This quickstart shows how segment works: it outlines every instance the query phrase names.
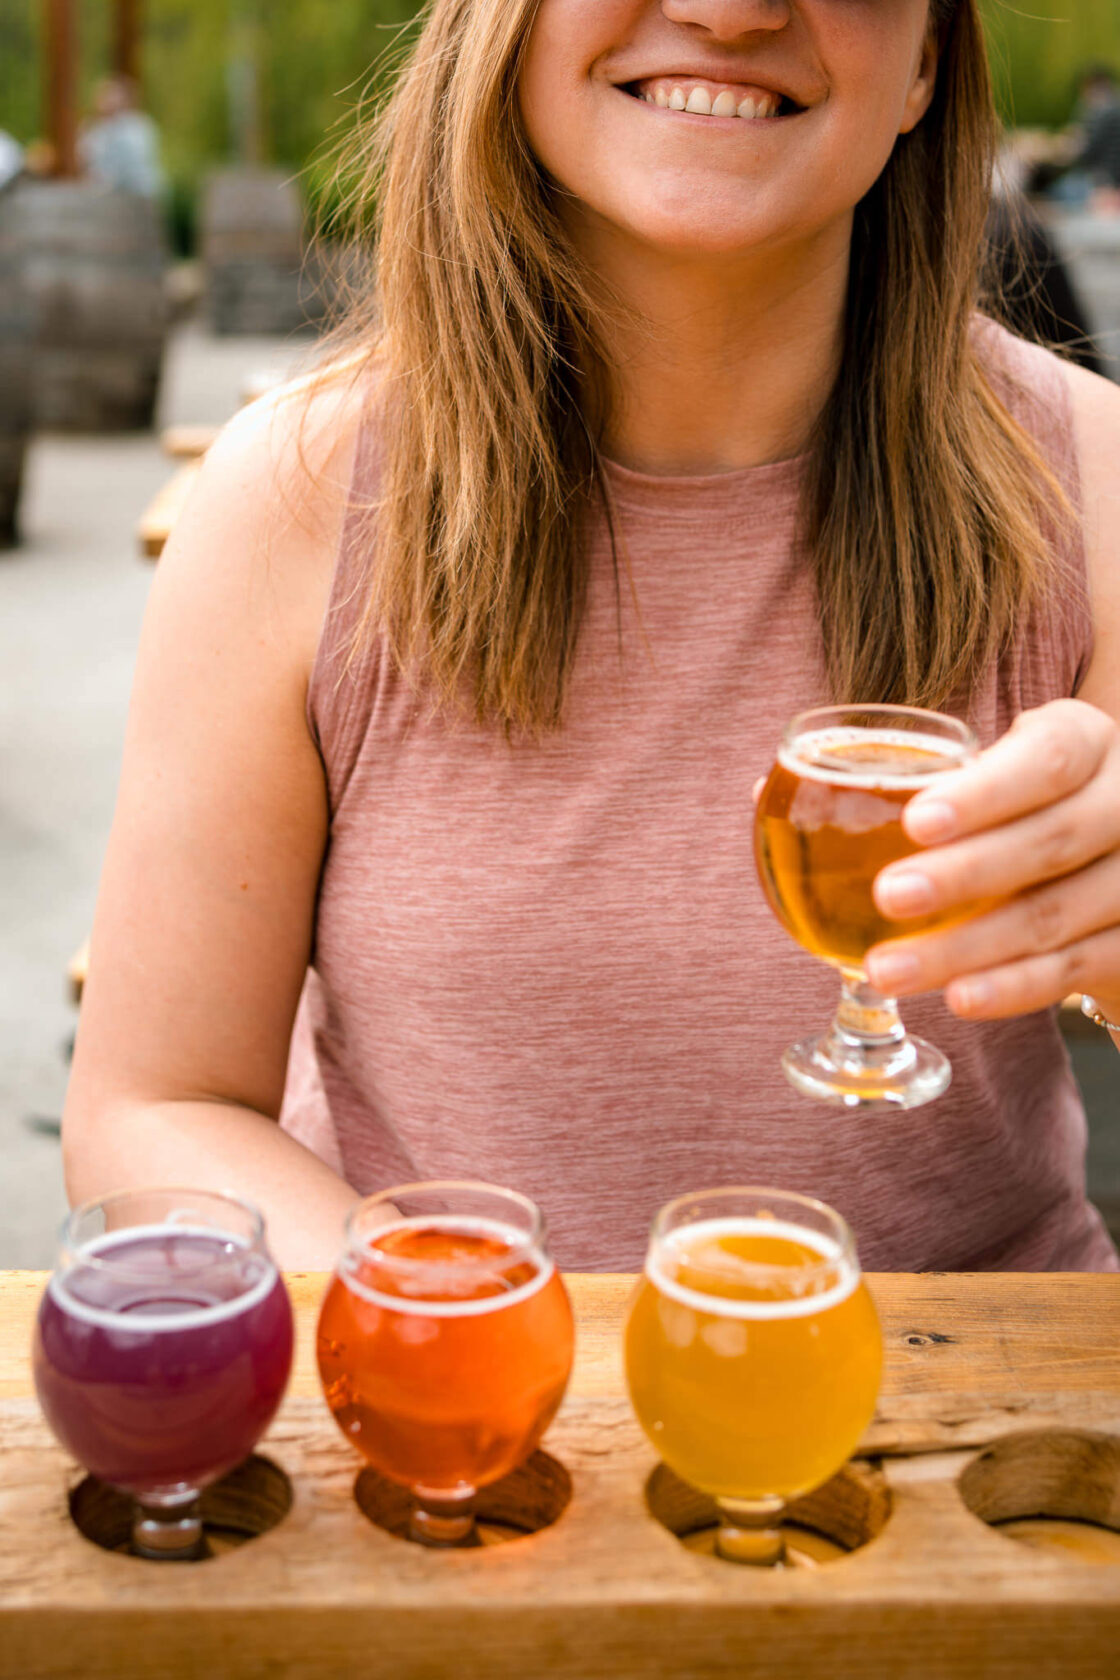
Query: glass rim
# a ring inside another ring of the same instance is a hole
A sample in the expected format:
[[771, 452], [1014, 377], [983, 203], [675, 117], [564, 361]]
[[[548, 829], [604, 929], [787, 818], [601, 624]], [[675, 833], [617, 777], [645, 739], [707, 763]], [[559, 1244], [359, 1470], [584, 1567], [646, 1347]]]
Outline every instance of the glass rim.
[[[830, 727], [875, 730], [875, 723], [843, 723], [845, 717], [858, 714], [860, 718], [881, 720], [879, 727], [889, 727], [892, 720], [905, 720], [908, 724], [917, 722], [929, 725], [931, 734], [939, 734], [964, 750], [959, 764], [937, 772], [915, 768], [913, 779], [915, 783], [928, 780], [932, 774], [946, 774], [972, 761], [981, 751], [981, 742], [969, 724], [963, 720], [932, 709], [889, 703], [852, 703], [813, 707], [796, 714], [784, 728], [781, 739], [781, 748], [797, 756], [797, 740], [817, 730], [824, 730]], [[838, 780], [867, 781], [867, 769], [829, 764], [829, 775]], [[908, 779], [905, 771], [891, 770], [892, 780], [904, 782]]]
[[[259, 1206], [237, 1193], [185, 1186], [157, 1186], [119, 1190], [89, 1199], [73, 1208], [60, 1224], [58, 1240], [59, 1260], [88, 1266], [112, 1275], [150, 1282], [150, 1274], [118, 1260], [89, 1251], [89, 1243], [101, 1240], [108, 1232], [82, 1242], [75, 1236], [79, 1220], [99, 1210], [134, 1199], [159, 1196], [207, 1199], [233, 1206], [249, 1217], [250, 1229], [246, 1243], [235, 1232], [215, 1226], [215, 1234], [246, 1248], [263, 1253], [269, 1258], [265, 1238], [265, 1218]], [[177, 1270], [176, 1277], [195, 1277], [204, 1275], [221, 1264], [225, 1256], [217, 1254]], [[135, 1230], [165, 1226], [172, 1230], [184, 1228], [171, 1218], [160, 1221], [137, 1223]]]
[[[416, 1259], [391, 1254], [375, 1245], [376, 1235], [394, 1225], [391, 1220], [375, 1228], [367, 1239], [357, 1234], [357, 1223], [367, 1211], [378, 1206], [391, 1205], [395, 1198], [418, 1193], [468, 1192], [496, 1197], [519, 1208], [529, 1216], [529, 1229], [501, 1260], [503, 1265], [513, 1265], [533, 1257], [547, 1259], [547, 1224], [540, 1207], [530, 1198], [518, 1192], [480, 1180], [431, 1180], [393, 1186], [363, 1198], [347, 1214], [344, 1224], [345, 1246], [344, 1255], [370, 1261], [391, 1271], [418, 1278], [446, 1272], [452, 1266], [456, 1272], [483, 1273], [493, 1270], [494, 1257], [450, 1260]], [[441, 1218], [462, 1220], [472, 1218], [470, 1214], [434, 1213], [430, 1215], [401, 1216], [401, 1223], [423, 1219], [437, 1224]], [[423, 1305], [423, 1297], [415, 1297], [416, 1305]]]
[[[758, 1198], [761, 1202], [792, 1203], [795, 1208], [821, 1215], [830, 1229], [823, 1234], [834, 1236], [838, 1246], [836, 1255], [794, 1267], [775, 1262], [736, 1260], [728, 1271], [770, 1281], [788, 1279], [793, 1272], [800, 1278], [812, 1280], [834, 1274], [838, 1264], [852, 1266], [860, 1276], [862, 1271], [853, 1231], [842, 1215], [822, 1200], [797, 1192], [781, 1190], [771, 1186], [733, 1185], [686, 1193], [671, 1200], [660, 1208], [651, 1225], [650, 1248], [667, 1243], [673, 1230], [704, 1222], [703, 1217], [683, 1221], [681, 1225], [670, 1228], [670, 1220], [678, 1210], [704, 1202], [717, 1203], [734, 1199]], [[690, 1291], [704, 1297], [709, 1292], [690, 1284]], [[725, 1297], [710, 1295], [713, 1301], [724, 1301]], [[801, 1228], [810, 1231], [816, 1228], [802, 1223]], [[798, 1220], [791, 1218], [786, 1223], [796, 1225]], [[719, 1217], [714, 1208], [711, 1217]]]

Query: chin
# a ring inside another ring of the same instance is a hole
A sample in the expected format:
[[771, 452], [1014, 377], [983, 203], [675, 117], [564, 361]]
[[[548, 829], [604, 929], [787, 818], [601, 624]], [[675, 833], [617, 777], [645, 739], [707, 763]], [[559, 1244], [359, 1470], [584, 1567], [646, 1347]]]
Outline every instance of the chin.
[[758, 214], [744, 215], [741, 201], [733, 210], [693, 203], [684, 214], [678, 206], [650, 206], [644, 213], [634, 214], [633, 206], [625, 222], [632, 236], [653, 250], [681, 258], [729, 258], [746, 256], [753, 250], [771, 245], [781, 238], [783, 230], [773, 218]]

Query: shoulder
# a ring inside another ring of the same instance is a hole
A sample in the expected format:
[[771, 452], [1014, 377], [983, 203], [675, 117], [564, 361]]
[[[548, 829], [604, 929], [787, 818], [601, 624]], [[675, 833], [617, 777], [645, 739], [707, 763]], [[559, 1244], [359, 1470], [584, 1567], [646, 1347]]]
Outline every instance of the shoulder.
[[1080, 695], [1120, 719], [1120, 387], [1072, 364], [1065, 369], [1072, 404], [1074, 433], [1080, 469], [1085, 535], [1096, 642], [1092, 665]]
[[[361, 362], [337, 363], [284, 384], [241, 409], [220, 432], [206, 459], [200, 485], [217, 494], [230, 480], [257, 493], [249, 510], [273, 527], [294, 513], [332, 522], [345, 504], [358, 440], [369, 405], [370, 381]], [[284, 493], [281, 504], [275, 498], [281, 489]]]
[[1070, 416], [1069, 390], [1065, 376], [1071, 364], [1062, 357], [1036, 343], [1024, 339], [989, 317], [977, 314], [972, 325], [972, 346], [978, 362], [995, 392], [1018, 421], [1034, 434], [1053, 435], [1068, 443]]
[[222, 600], [228, 616], [243, 610], [253, 619], [273, 625], [285, 644], [309, 670], [327, 601], [349, 502], [355, 461], [368, 410], [370, 382], [361, 367], [343, 364], [287, 384], [241, 410], [222, 430], [203, 462], [194, 491], [177, 522], [157, 571], [159, 592]]

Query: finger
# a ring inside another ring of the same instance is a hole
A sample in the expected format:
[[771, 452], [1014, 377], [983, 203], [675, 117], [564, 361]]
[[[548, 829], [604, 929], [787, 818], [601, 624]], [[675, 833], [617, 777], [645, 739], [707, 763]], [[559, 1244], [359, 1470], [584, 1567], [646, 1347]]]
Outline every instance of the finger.
[[972, 1020], [1009, 1018], [1052, 1006], [1070, 993], [1099, 990], [1102, 979], [1114, 987], [1120, 970], [1120, 929], [1113, 928], [1072, 947], [981, 972], [952, 982], [945, 992], [946, 1003], [955, 1015]]
[[1062, 700], [1020, 715], [1007, 734], [970, 764], [939, 779], [912, 799], [903, 813], [903, 826], [910, 837], [921, 845], [938, 844], [996, 826], [1069, 795], [1096, 774], [1116, 739], [1116, 727], [1104, 713], [1080, 701]]
[[867, 971], [874, 987], [895, 996], [943, 988], [957, 978], [1006, 963], [1064, 949], [1120, 923], [1120, 858], [1115, 853], [1076, 874], [1022, 895], [974, 919], [901, 940], [882, 943], [867, 954]]
[[992, 831], [913, 854], [881, 871], [873, 886], [874, 899], [883, 914], [893, 919], [930, 914], [990, 898], [999, 898], [1069, 874], [1120, 848], [1120, 767], [1115, 774], [1096, 777], [1073, 796]]
[[768, 778], [764, 776], [758, 778], [752, 788], [752, 800], [757, 807]]

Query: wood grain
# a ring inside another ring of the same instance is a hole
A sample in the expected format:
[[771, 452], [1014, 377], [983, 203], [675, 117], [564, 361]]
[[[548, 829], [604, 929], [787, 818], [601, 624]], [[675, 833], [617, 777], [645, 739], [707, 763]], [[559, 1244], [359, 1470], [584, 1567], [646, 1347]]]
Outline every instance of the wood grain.
[[879, 1276], [870, 1280], [884, 1325], [887, 1359], [882, 1404], [867, 1445], [892, 1455], [850, 1476], [884, 1520], [876, 1539], [837, 1562], [775, 1575], [737, 1569], [684, 1547], [651, 1513], [645, 1494], [656, 1460], [632, 1416], [622, 1387], [618, 1335], [632, 1280], [620, 1276], [569, 1279], [579, 1324], [579, 1356], [570, 1394], [545, 1446], [571, 1478], [571, 1500], [556, 1523], [527, 1539], [470, 1553], [432, 1555], [393, 1537], [363, 1516], [352, 1491], [360, 1465], [324, 1410], [312, 1362], [313, 1322], [325, 1279], [307, 1274], [289, 1279], [299, 1322], [299, 1357], [291, 1391], [261, 1450], [288, 1474], [294, 1493], [290, 1514], [262, 1538], [201, 1565], [159, 1566], [97, 1549], [76, 1532], [66, 1498], [79, 1474], [52, 1442], [31, 1397], [27, 1345], [42, 1276], [0, 1276], [0, 1670], [23, 1680], [291, 1676], [295, 1680], [431, 1680], [448, 1675], [491, 1680], [627, 1680], [829, 1676], [831, 1680], [1020, 1680], [1028, 1674], [1115, 1680], [1120, 1639], [1120, 1570], [1006, 1539], [967, 1509], [956, 1484], [969, 1465], [976, 1496], [1002, 1519], [1046, 1514], [1008, 1507], [1054, 1498], [1064, 1519], [1078, 1515], [1076, 1466], [1085, 1464], [1095, 1513], [1120, 1512], [1120, 1360], [1120, 1277]]

